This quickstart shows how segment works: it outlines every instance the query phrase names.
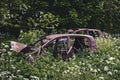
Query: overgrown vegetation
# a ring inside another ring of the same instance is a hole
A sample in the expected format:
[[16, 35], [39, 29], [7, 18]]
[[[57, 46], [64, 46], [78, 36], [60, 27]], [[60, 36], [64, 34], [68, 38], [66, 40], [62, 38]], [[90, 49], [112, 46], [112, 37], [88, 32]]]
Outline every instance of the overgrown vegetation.
[[[79, 53], [74, 55], [69, 61], [64, 61], [59, 58], [55, 59], [52, 55], [52, 53], [48, 53], [48, 55], [47, 56], [41, 55], [36, 61], [32, 63], [28, 63], [26, 59], [24, 54], [20, 53], [23, 55], [19, 56], [18, 56], [16, 52], [10, 50], [9, 44], [5, 43], [1, 43], [0, 46], [1, 50], [0, 48], [0, 80], [23, 80], [27, 80], [31, 79], [36, 80], [77, 80], [75, 79], [84, 80], [118, 80], [120, 79], [119, 74], [120, 76], [120, 38], [116, 38], [111, 36], [107, 36], [107, 38], [96, 39], [97, 43], [99, 46], [99, 50], [98, 50], [95, 52], [87, 52], [89, 51], [79, 52]], [[21, 35], [19, 39], [22, 43], [23, 40], [24, 44], [26, 39], [26, 43], [30, 42], [34, 39], [33, 38], [37, 39], [37, 35], [38, 35], [37, 31], [33, 34], [35, 35], [31, 34], [35, 31], [31, 32], [33, 31], [27, 33], [21, 32]], [[39, 36], [41, 36], [40, 34]], [[29, 38], [29, 42], [28, 40]], [[29, 35], [26, 35], [27, 34]]]
[[25, 30], [27, 31], [31, 29], [44, 29], [48, 34], [50, 30], [55, 28], [58, 30], [66, 28], [66, 29], [71, 28], [86, 27], [93, 28], [97, 28], [102, 30], [106, 32], [117, 33], [119, 33], [120, 29], [119, 30], [120, 20], [120, 1], [118, 0], [71, 0], [50, 0], [52, 1], [46, 0], [26, 0], [28, 1], [20, 0], [1, 0], [0, 7], [0, 31], [7, 32], [14, 34], [18, 35], [16, 34], [21, 30]]
[[[1, 0], [0, 3], [0, 80], [55, 80], [108, 80], [119, 80], [120, 70], [120, 27], [119, 29], [120, 21], [120, 1], [118, 0], [25, 0]], [[42, 55], [33, 63], [28, 63], [26, 60], [25, 54], [21, 53], [21, 57], [15, 52], [10, 50], [10, 46], [9, 45], [11, 40], [13, 40], [28, 44], [36, 40], [45, 34], [62, 33], [66, 31], [66, 29], [71, 28], [82, 28], [80, 27], [85, 28], [84, 27], [101, 29], [102, 30], [111, 34], [107, 34], [104, 38], [100, 38], [96, 39], [98, 46], [99, 44], [99, 49], [95, 52], [87, 52], [89, 51], [79, 52], [80, 53], [74, 55], [69, 61], [65, 61], [61, 60], [61, 57], [60, 57], [56, 59], [52, 56], [52, 52], [51, 54], [49, 51], [47, 56]], [[118, 33], [118, 35], [115, 34]]]

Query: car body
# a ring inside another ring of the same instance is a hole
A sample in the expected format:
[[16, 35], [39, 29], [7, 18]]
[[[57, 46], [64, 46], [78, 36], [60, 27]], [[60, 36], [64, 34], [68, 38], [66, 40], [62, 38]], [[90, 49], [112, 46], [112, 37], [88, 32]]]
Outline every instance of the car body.
[[[58, 55], [61, 55], [64, 60], [70, 57], [72, 57], [73, 53], [77, 53], [77, 52], [85, 50], [83, 49], [88, 49], [94, 51], [98, 49], [98, 47], [93, 37], [89, 35], [75, 34], [51, 34], [53, 35], [49, 35], [45, 36], [31, 44], [27, 45], [17, 42], [11, 41], [11, 49], [17, 52], [29, 53], [30, 54], [29, 57], [29, 61], [33, 61], [38, 57], [39, 57], [40, 54], [43, 54], [47, 52], [47, 51], [51, 51], [51, 54], [52, 52], [54, 57], [58, 57]], [[31, 57], [31, 54], [30, 53], [34, 53]]]
[[93, 36], [94, 38], [99, 37], [103, 37], [103, 34], [101, 30], [95, 29], [83, 28], [79, 28], [77, 29], [68, 29], [67, 33], [68, 31], [68, 33], [81, 34], [85, 34]]

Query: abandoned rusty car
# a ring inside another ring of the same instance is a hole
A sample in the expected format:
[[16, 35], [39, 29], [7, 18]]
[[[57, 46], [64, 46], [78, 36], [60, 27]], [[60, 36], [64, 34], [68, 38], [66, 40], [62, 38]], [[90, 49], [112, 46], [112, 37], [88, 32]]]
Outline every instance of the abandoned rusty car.
[[46, 54], [48, 50], [49, 51], [54, 54], [52, 55], [55, 57], [57, 57], [59, 55], [61, 55], [63, 59], [68, 59], [66, 58], [72, 57], [73, 53], [77, 53], [77, 52], [85, 50], [83, 49], [88, 49], [94, 51], [98, 49], [98, 46], [97, 46], [95, 41], [93, 37], [89, 35], [75, 34], [51, 34], [53, 35], [49, 35], [45, 36], [31, 44], [27, 45], [17, 42], [11, 41], [11, 49], [17, 52], [29, 53], [28, 54], [30, 55], [26, 58], [30, 61], [32, 61], [37, 60], [35, 59], [39, 57], [39, 55], [44, 54]]

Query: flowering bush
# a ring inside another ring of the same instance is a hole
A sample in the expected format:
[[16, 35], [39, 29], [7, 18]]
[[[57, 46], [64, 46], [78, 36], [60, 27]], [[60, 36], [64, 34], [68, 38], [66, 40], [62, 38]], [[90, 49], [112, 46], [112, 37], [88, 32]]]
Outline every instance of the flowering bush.
[[80, 52], [77, 54], [73, 55], [73, 57], [68, 60], [70, 61], [64, 61], [60, 59], [55, 59], [52, 55], [52, 53], [50, 53], [46, 56], [42, 55], [34, 62], [32, 63], [28, 63], [25, 58], [24, 55], [24, 53], [22, 56], [18, 56], [16, 52], [11, 51], [9, 46], [7, 45], [9, 44], [1, 43], [0, 46], [1, 44], [0, 49], [0, 80], [22, 80], [79, 80], [77, 79], [82, 80], [119, 80], [120, 70], [120, 39], [118, 38], [106, 38], [102, 39], [98, 39], [96, 40], [99, 46], [99, 50], [95, 52], [87, 52], [89, 51]]

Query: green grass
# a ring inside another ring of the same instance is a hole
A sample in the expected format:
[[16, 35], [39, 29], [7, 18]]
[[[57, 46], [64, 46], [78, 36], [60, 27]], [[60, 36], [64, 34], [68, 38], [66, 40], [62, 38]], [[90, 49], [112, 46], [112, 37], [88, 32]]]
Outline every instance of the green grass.
[[95, 52], [89, 52], [87, 51], [81, 52], [73, 56], [70, 60], [71, 61], [64, 61], [60, 59], [56, 59], [51, 55], [45, 56], [41, 55], [34, 63], [28, 63], [25, 58], [24, 55], [24, 54], [20, 56], [17, 56], [17, 53], [10, 50], [10, 48], [8, 45], [8, 43], [1, 43], [1, 45], [0, 47], [2, 48], [0, 54], [1, 55], [0, 58], [0, 80], [40, 80], [40, 79], [43, 80], [120, 80], [120, 40], [119, 38], [113, 38], [107, 37], [109, 38], [100, 39], [96, 39], [97, 43], [99, 46], [99, 50], [98, 50]]

